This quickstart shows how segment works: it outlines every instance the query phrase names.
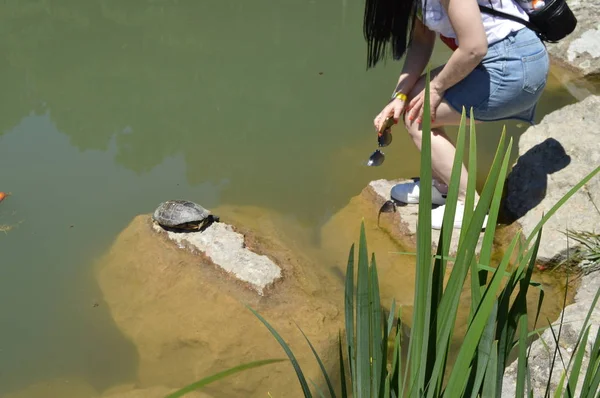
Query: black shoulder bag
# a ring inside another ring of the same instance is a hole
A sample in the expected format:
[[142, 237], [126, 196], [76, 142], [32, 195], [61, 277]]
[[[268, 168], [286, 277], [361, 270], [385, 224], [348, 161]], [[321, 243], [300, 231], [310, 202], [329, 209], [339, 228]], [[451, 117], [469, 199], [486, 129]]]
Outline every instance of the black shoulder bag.
[[523, 19], [485, 6], [479, 5], [481, 11], [492, 15], [505, 18], [522, 24], [535, 32], [545, 42], [555, 43], [564, 38], [573, 32], [577, 24], [577, 20], [567, 4], [565, 0], [546, 0], [543, 8], [528, 13], [529, 21]]

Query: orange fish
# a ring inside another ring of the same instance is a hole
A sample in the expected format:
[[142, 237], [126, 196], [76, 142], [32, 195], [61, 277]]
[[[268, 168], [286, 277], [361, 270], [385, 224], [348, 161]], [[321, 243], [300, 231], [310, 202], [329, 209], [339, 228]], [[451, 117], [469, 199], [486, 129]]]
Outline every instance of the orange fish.
[[4, 192], [0, 192], [0, 202], [1, 202], [8, 196], [10, 195]]

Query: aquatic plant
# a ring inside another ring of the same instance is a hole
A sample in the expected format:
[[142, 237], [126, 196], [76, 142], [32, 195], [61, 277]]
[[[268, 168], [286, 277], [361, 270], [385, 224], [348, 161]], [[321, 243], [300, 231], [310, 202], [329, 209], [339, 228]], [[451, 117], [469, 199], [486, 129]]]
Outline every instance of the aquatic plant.
[[571, 239], [577, 242], [579, 245], [573, 249], [566, 258], [558, 263], [554, 268], [555, 269], [564, 265], [577, 264], [580, 271], [584, 275], [600, 270], [600, 234], [593, 232], [567, 229], [565, 233], [568, 240]]
[[[512, 352], [516, 349], [518, 360], [516, 390], [517, 396], [533, 396], [529, 383], [528, 340], [540, 331], [528, 331], [528, 320], [533, 315], [535, 328], [544, 294], [540, 284], [532, 280], [543, 225], [571, 196], [600, 171], [600, 166], [574, 186], [540, 221], [528, 237], [514, 236], [498, 265], [492, 265], [492, 250], [504, 183], [509, 167], [512, 139], [506, 144], [504, 130], [501, 135], [496, 153], [478, 202], [474, 204], [476, 173], [476, 136], [472, 110], [470, 116], [469, 178], [463, 224], [455, 257], [449, 255], [466, 132], [466, 113], [463, 109], [443, 224], [436, 252], [432, 252], [431, 229], [431, 167], [429, 89], [429, 75], [428, 71], [425, 93], [421, 163], [421, 188], [417, 232], [415, 293], [410, 335], [406, 357], [403, 361], [402, 320], [393, 300], [387, 316], [380, 302], [376, 255], [368, 252], [364, 221], [361, 225], [357, 261], [354, 243], [350, 248], [345, 279], [345, 338], [341, 332], [338, 339], [340, 386], [335, 386], [320, 357], [306, 336], [307, 342], [320, 366], [329, 396], [354, 397], [501, 397], [503, 376]], [[595, 396], [600, 382], [600, 330], [594, 340], [587, 371], [580, 375], [584, 352], [590, 328], [589, 318], [600, 294], [600, 289], [595, 297], [568, 365], [570, 376], [563, 372], [554, 396], [573, 396], [580, 380], [583, 396]], [[450, 346], [462, 291], [470, 274], [471, 303], [468, 324], [456, 357], [449, 363]], [[279, 334], [259, 313], [249, 308], [270, 331], [284, 350], [292, 364], [305, 397], [313, 396], [301, 367], [290, 348]], [[526, 299], [531, 287], [541, 289], [536, 314], [530, 314]], [[218, 378], [213, 376], [171, 394], [168, 398], [175, 398]], [[476, 249], [486, 214], [488, 218], [479, 256]], [[327, 396], [318, 385], [310, 381], [319, 397]], [[448, 262], [452, 263], [447, 285], [444, 280]], [[559, 330], [556, 347], [558, 351]]]

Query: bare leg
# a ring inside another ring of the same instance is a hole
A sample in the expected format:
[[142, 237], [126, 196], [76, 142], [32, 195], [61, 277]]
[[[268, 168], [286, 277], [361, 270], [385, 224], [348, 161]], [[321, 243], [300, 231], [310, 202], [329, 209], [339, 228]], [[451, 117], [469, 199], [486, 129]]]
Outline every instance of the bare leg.
[[[447, 185], [449, 185], [456, 148], [449, 138], [446, 134], [443, 126], [460, 125], [461, 114], [456, 111], [443, 99], [437, 110], [435, 123], [432, 123], [431, 136], [432, 173], [435, 178]], [[416, 121], [411, 122], [405, 118], [405, 125], [413, 141], [419, 150], [421, 150], [422, 134], [422, 126]], [[461, 176], [459, 190], [459, 199], [464, 201], [466, 193], [468, 177], [468, 173], [463, 163], [461, 171]], [[409, 96], [409, 101], [421, 91], [425, 84], [425, 80], [423, 76], [415, 86]], [[470, 124], [467, 118], [466, 123]], [[479, 197], [476, 192], [476, 199]]]
[[[438, 127], [431, 130], [431, 140], [432, 172], [435, 178], [444, 184], [449, 185], [456, 149], [442, 127]], [[420, 126], [407, 126], [410, 135], [418, 149], [421, 150], [422, 136], [422, 132]], [[468, 175], [466, 168], [463, 163], [461, 171], [461, 176], [459, 190], [459, 199], [464, 200], [466, 194]], [[443, 193], [444, 193], [440, 187], [435, 187]]]

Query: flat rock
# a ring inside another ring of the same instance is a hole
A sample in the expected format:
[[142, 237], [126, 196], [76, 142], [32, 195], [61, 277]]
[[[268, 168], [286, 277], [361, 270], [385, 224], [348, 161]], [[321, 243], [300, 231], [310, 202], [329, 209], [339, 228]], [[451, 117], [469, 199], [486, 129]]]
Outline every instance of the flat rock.
[[255, 253], [246, 246], [244, 236], [238, 232], [230, 225], [220, 222], [215, 222], [203, 231], [191, 232], [176, 232], [166, 231], [156, 223], [153, 224], [154, 231], [167, 233], [168, 238], [177, 243], [179, 247], [195, 249], [207, 256], [214, 264], [241, 281], [247, 283], [260, 295], [264, 295], [266, 289], [282, 277], [281, 268], [271, 260], [268, 256]]
[[[389, 218], [385, 221], [382, 213], [382, 226], [389, 229], [393, 236], [404, 242], [409, 242], [413, 245], [416, 245], [416, 241], [418, 214], [418, 205], [397, 206], [396, 215]], [[412, 181], [404, 179], [390, 180], [381, 179], [370, 182], [363, 194], [371, 198], [377, 211], [385, 201], [389, 200], [392, 187], [400, 183]], [[450, 255], [456, 254], [460, 233], [460, 229], [454, 229], [450, 245]], [[431, 234], [433, 249], [435, 250], [439, 241], [440, 235], [440, 230], [431, 229]], [[481, 245], [483, 238], [483, 233], [481, 233], [476, 249], [477, 254], [481, 249]]]
[[577, 26], [573, 33], [557, 43], [549, 43], [547, 46], [549, 52], [553, 59], [585, 76], [600, 76], [600, 0], [569, 0], [568, 4], [578, 21]]
[[[600, 165], [597, 130], [600, 123], [600, 96], [590, 96], [581, 102], [566, 106], [544, 117], [540, 124], [530, 127], [521, 137], [519, 143], [519, 157], [507, 179], [505, 205], [506, 214], [512, 220], [516, 220], [521, 226], [525, 235], [529, 236], [542, 217], [575, 185]], [[598, 232], [600, 228], [600, 174], [596, 176], [570, 198], [550, 219], [544, 226], [538, 258], [541, 263], [555, 263], [566, 258], [568, 247], [574, 248], [577, 244], [571, 239], [568, 243], [565, 233], [567, 229], [592, 232]]]
[[[318, 365], [298, 326], [305, 333], [319, 354], [335, 383], [339, 383], [337, 351], [338, 330], [343, 326], [343, 286], [335, 277], [324, 272], [322, 265], [304, 251], [289, 249], [300, 240], [297, 235], [288, 235], [289, 221], [263, 209], [220, 207], [218, 212], [222, 219], [236, 226], [245, 238], [245, 245], [254, 253], [266, 255], [279, 265], [283, 276], [263, 296], [248, 288], [249, 283], [233, 277], [212, 262], [208, 255], [200, 255], [192, 250], [182, 249], [166, 234], [156, 232], [148, 214], [139, 215], [117, 236], [109, 249], [96, 263], [96, 277], [102, 293], [103, 305], [109, 312], [117, 328], [135, 345], [138, 356], [138, 369], [134, 383], [136, 392], [123, 388], [112, 392], [115, 396], [155, 396], [141, 392], [170, 391], [234, 366], [257, 360], [287, 357], [266, 326], [246, 307], [254, 309], [271, 324], [292, 348], [306, 375], [323, 387], [324, 382]], [[301, 390], [290, 362], [285, 361], [234, 375], [205, 387], [202, 392], [215, 397], [265, 397], [269, 392], [274, 396], [300, 396]], [[181, 241], [182, 246], [191, 244]]]
[[[557, 354], [556, 360], [554, 365], [550, 387], [550, 396], [553, 396], [565, 368], [562, 363], [568, 364], [575, 350], [578, 337], [582, 330], [582, 326], [597, 292], [600, 287], [600, 273], [596, 272], [588, 275], [583, 276], [573, 304], [566, 306], [563, 311], [564, 318], [559, 343], [559, 349], [561, 354]], [[533, 391], [533, 397], [543, 397], [550, 374], [550, 369], [554, 352], [556, 346], [552, 331], [558, 337], [560, 322], [560, 315], [557, 321], [545, 330], [541, 337], [531, 344], [531, 349], [528, 363]], [[590, 351], [600, 323], [600, 300], [594, 308], [589, 321], [590, 328], [588, 339], [585, 343], [586, 347], [578, 384], [573, 396], [580, 397], [581, 384], [589, 363]], [[504, 375], [502, 397], [515, 397], [518, 364], [516, 360], [507, 367]], [[569, 370], [565, 379], [571, 374]]]

